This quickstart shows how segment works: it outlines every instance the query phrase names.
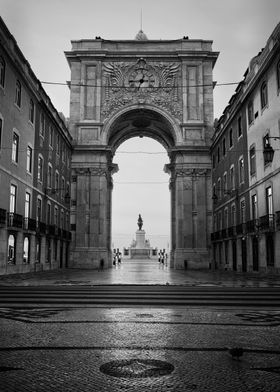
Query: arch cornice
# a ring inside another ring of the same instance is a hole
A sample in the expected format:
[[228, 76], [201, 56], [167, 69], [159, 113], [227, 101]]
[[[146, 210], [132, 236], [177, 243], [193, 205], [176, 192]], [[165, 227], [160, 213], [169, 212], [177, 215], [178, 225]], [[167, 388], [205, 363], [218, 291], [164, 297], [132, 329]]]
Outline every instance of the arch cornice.
[[[182, 134], [180, 126], [178, 122], [166, 111], [161, 108], [155, 106], [151, 104], [133, 104], [121, 109], [116, 113], [115, 113], [104, 122], [103, 128], [101, 134], [101, 140], [104, 145], [108, 145], [111, 133], [114, 126], [121, 118], [123, 116], [130, 113], [140, 111], [147, 111], [161, 116], [163, 120], [163, 123], [167, 123], [169, 132], [174, 143], [173, 146], [168, 147], [173, 147], [181, 143], [182, 143]], [[139, 130], [139, 134], [141, 133]], [[152, 131], [149, 132], [152, 133]]]

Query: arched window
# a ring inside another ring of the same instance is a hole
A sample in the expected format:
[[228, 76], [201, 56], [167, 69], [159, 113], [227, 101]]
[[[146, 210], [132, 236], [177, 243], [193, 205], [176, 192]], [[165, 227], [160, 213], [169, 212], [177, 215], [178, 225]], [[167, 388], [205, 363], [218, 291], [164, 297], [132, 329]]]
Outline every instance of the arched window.
[[30, 259], [29, 261], [29, 249], [30, 243], [29, 238], [27, 235], [24, 239], [23, 252], [23, 262], [25, 263], [29, 263]]
[[0, 86], [4, 87], [5, 83], [5, 78], [6, 64], [3, 58], [0, 55]]
[[17, 263], [16, 262], [16, 243], [15, 236], [12, 234], [10, 234], [8, 238], [8, 263], [13, 264]]
[[265, 82], [263, 82], [261, 86], [261, 107], [262, 109], [266, 107], [268, 103], [267, 85], [267, 83]]

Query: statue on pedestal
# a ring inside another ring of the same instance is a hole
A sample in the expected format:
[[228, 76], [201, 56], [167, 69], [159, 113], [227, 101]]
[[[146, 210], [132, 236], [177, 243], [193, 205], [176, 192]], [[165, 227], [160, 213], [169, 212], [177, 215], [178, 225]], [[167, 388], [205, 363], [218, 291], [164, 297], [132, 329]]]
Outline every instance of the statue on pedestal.
[[140, 213], [138, 219], [138, 224], [137, 222], [139, 229], [140, 230], [141, 230], [143, 225], [143, 221]]

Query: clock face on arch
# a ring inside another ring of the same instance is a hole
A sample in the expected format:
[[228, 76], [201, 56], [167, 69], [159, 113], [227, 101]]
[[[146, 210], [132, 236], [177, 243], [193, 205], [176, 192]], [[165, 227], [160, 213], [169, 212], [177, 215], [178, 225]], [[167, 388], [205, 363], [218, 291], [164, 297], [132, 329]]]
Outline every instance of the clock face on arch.
[[131, 88], [142, 89], [146, 89], [151, 87], [155, 87], [157, 84], [156, 78], [154, 74], [150, 71], [146, 69], [135, 69], [129, 73], [126, 81], [126, 85]]

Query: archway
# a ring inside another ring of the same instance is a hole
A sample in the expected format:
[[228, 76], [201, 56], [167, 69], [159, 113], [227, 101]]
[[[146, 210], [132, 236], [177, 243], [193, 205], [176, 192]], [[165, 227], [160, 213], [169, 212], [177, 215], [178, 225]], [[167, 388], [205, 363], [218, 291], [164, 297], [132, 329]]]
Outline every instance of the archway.
[[75, 248], [72, 252], [72, 259], [76, 265], [80, 265], [97, 268], [103, 259], [106, 267], [111, 267], [112, 261], [111, 246], [112, 242], [111, 233], [111, 212], [113, 181], [112, 176], [118, 169], [117, 164], [112, 164], [115, 151], [124, 141], [136, 136], [140, 137], [145, 136], [155, 139], [163, 145], [168, 153], [169, 159], [165, 166], [165, 170], [170, 174], [171, 224], [170, 267], [183, 268], [187, 265], [191, 268], [199, 268], [208, 266], [207, 230], [211, 224], [206, 220], [209, 203], [210, 178], [208, 170], [200, 167], [194, 168], [193, 151], [181, 144], [181, 133], [178, 129], [178, 125], [170, 120], [168, 115], [156, 109], [142, 106], [141, 108], [130, 107], [122, 111], [106, 122], [101, 136], [104, 144], [82, 151], [83, 155], [84, 167], [76, 168], [76, 176], [74, 183], [76, 198], [76, 225]]
[[218, 53], [212, 51], [212, 42], [200, 40], [139, 40], [120, 41], [99, 39], [72, 41], [72, 50], [65, 53], [71, 68], [71, 99], [69, 128], [73, 139], [71, 206], [71, 222], [72, 234], [70, 266], [96, 268], [103, 262], [105, 267], [112, 266], [111, 243], [111, 207], [113, 180], [112, 176], [118, 168], [113, 162], [115, 151], [124, 141], [134, 137], [145, 136], [155, 139], [165, 147], [169, 157], [164, 169], [170, 174], [171, 222], [171, 263], [176, 268], [209, 268], [209, 258], [210, 236], [212, 222], [211, 177], [211, 161], [209, 150], [213, 128], [213, 87], [212, 72]]

